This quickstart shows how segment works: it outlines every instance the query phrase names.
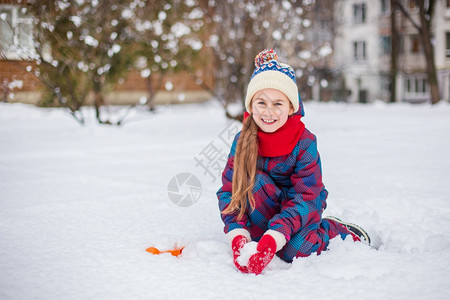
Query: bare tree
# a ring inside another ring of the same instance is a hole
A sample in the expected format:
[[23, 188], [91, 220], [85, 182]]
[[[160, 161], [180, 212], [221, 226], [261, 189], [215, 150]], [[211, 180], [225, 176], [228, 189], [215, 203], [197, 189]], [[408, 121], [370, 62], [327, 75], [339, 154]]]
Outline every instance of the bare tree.
[[[38, 78], [44, 86], [43, 96], [41, 100], [44, 106], [52, 102], [55, 97], [60, 105], [69, 109], [70, 114], [80, 123], [84, 124], [84, 119], [82, 115], [78, 113], [79, 108], [83, 105], [85, 96], [84, 84], [83, 80], [73, 80], [74, 71], [75, 67], [66, 61], [56, 59], [57, 55], [54, 51], [52, 58], [49, 49], [49, 45], [54, 45], [59, 43], [61, 39], [60, 31], [64, 26], [56, 21], [61, 19], [57, 17], [56, 6], [57, 2], [51, 1], [42, 1], [39, 3], [30, 0], [28, 3], [14, 3], [19, 7], [21, 15], [32, 16], [33, 23], [31, 27], [26, 27], [18, 28], [19, 25], [6, 22], [6, 24], [12, 32], [21, 31], [24, 35], [31, 36], [33, 42], [30, 48], [22, 49], [16, 49], [13, 44], [10, 49], [0, 48], [0, 57], [15, 65], [18, 68], [31, 73]], [[13, 50], [19, 60], [9, 60], [5, 52]], [[70, 47], [63, 51], [65, 57], [69, 57]], [[20, 64], [19, 61], [29, 61], [29, 65]]]
[[199, 53], [203, 46], [200, 40], [199, 33], [203, 25], [203, 12], [194, 5], [187, 5], [185, 1], [175, 0], [158, 1], [148, 0], [140, 0], [135, 3], [139, 3], [139, 9], [136, 10], [134, 23], [135, 31], [135, 40], [137, 44], [137, 50], [138, 60], [137, 67], [141, 72], [141, 76], [147, 79], [147, 87], [148, 95], [147, 104], [150, 110], [155, 110], [155, 105], [154, 101], [156, 93], [162, 88], [163, 80], [167, 74], [183, 70], [193, 73], [195, 62], [198, 58]]
[[[110, 120], [101, 116], [101, 107], [105, 104], [104, 94], [111, 90], [121, 77], [126, 74], [133, 61], [132, 42], [130, 38], [130, 23], [132, 12], [132, 7], [117, 0], [112, 1], [102, 0], [86, 2], [49, 0], [43, 1], [28, 0], [24, 9], [33, 16], [34, 26], [30, 29], [33, 36], [33, 51], [21, 54], [21, 60], [35, 61], [36, 65], [33, 73], [45, 86], [41, 103], [43, 105], [53, 105], [55, 98], [60, 106], [69, 108], [72, 116], [80, 123], [84, 123], [84, 118], [79, 112], [81, 107], [86, 104], [88, 94], [93, 93], [96, 116], [99, 123], [112, 124]], [[120, 125], [121, 119], [115, 123]]]
[[432, 39], [431, 29], [434, 13], [434, 11], [436, 0], [415, 0], [415, 4], [419, 9], [419, 22], [416, 21], [408, 10], [404, 6], [401, 0], [394, 0], [397, 7], [418, 31], [426, 60], [426, 70], [428, 78], [428, 82], [430, 87], [431, 104], [437, 104], [440, 100], [439, 86], [437, 76]]
[[204, 0], [199, 2], [205, 13], [205, 22], [210, 31], [207, 35], [207, 46], [211, 49], [214, 61], [214, 80], [215, 84], [213, 93], [226, 110], [228, 116], [242, 118], [242, 116], [231, 116], [227, 108], [231, 103], [243, 103], [245, 96], [246, 86], [254, 68], [254, 57], [262, 50], [266, 48], [274, 48], [281, 57], [289, 56], [299, 41], [292, 32], [293, 28], [301, 28], [302, 24], [301, 16], [305, 10], [301, 8], [309, 4], [302, 3], [314, 1], [276, 1], [272, 0], [264, 1], [251, 0], [247, 1], [235, 1], [231, 0], [225, 1]]
[[390, 78], [390, 102], [396, 102], [397, 98], [397, 89], [396, 80], [398, 69], [398, 55], [399, 51], [398, 42], [399, 41], [398, 36], [396, 13], [397, 13], [397, 0], [390, 0], [391, 12], [390, 18], [391, 32], [391, 55]]
[[296, 45], [292, 54], [293, 60], [293, 66], [298, 70], [297, 79], [301, 87], [300, 92], [303, 99], [313, 99], [322, 101], [326, 101], [335, 96], [331, 94], [335, 88], [328, 83], [333, 81], [338, 74], [333, 69], [333, 44], [336, 34], [335, 30], [334, 5], [330, 5], [330, 2], [326, 0], [316, 0], [311, 2], [311, 5], [304, 5], [302, 17], [302, 29], [293, 27], [291, 30], [299, 36], [299, 41]]

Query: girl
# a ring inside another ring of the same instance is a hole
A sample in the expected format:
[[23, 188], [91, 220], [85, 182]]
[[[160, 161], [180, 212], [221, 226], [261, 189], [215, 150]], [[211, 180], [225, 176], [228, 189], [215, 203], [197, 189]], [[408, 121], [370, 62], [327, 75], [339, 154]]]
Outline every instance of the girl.
[[[223, 185], [217, 193], [222, 219], [225, 225], [224, 230], [228, 237], [232, 247], [234, 264], [240, 272], [260, 274], [276, 254], [287, 263], [298, 257], [305, 257], [315, 252], [319, 254], [326, 249], [330, 239], [340, 235], [343, 239], [350, 234], [355, 242], [362, 238], [370, 244], [369, 236], [363, 229], [334, 217], [322, 218], [322, 213], [326, 207], [327, 192], [322, 181], [320, 157], [317, 150], [316, 137], [306, 129], [301, 120], [304, 113], [296, 82], [295, 73], [290, 66], [279, 62], [276, 53], [270, 49], [266, 49], [256, 56], [255, 61], [256, 66], [248, 86], [245, 102], [246, 111], [242, 129], [235, 137], [222, 177]], [[244, 245], [251, 241], [257, 241], [256, 253], [251, 256], [246, 266], [241, 266], [237, 260]]]

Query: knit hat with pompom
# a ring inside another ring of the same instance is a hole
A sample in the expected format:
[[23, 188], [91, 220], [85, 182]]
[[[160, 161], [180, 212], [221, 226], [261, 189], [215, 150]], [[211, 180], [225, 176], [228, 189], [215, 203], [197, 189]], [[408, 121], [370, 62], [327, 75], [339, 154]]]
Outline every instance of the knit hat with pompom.
[[304, 114], [303, 109], [296, 82], [295, 73], [292, 67], [286, 64], [278, 62], [278, 57], [273, 49], [265, 49], [255, 57], [255, 70], [254, 70], [247, 88], [247, 92], [245, 100], [245, 108], [250, 114], [250, 104], [253, 97], [259, 90], [266, 89], [276, 89], [284, 93], [288, 98], [292, 104], [295, 114], [300, 108], [302, 117]]

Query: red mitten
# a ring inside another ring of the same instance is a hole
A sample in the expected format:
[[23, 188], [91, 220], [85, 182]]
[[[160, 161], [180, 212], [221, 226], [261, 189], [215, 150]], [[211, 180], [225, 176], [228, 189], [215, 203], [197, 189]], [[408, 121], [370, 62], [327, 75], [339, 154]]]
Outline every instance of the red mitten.
[[237, 260], [240, 255], [240, 251], [244, 246], [247, 242], [247, 238], [243, 235], [239, 235], [235, 237], [232, 241], [233, 261], [235, 265], [238, 270], [244, 273], [248, 273], [248, 270], [246, 266], [241, 266], [237, 261]]
[[271, 235], [265, 234], [257, 244], [257, 253], [253, 254], [249, 259], [248, 264], [248, 272], [255, 273], [256, 275], [260, 274], [273, 258], [276, 252], [277, 247], [275, 239]]

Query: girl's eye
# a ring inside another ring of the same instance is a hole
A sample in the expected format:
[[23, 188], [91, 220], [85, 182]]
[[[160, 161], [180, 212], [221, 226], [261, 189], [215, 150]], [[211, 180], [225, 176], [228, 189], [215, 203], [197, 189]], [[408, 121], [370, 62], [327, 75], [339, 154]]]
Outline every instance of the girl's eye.
[[275, 103], [276, 106], [278, 106], [282, 105], [282, 103]]
[[266, 104], [262, 101], [259, 101], [258, 103], [259, 105], [263, 105]]

